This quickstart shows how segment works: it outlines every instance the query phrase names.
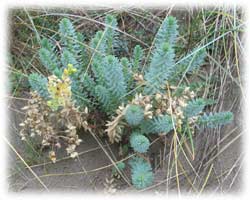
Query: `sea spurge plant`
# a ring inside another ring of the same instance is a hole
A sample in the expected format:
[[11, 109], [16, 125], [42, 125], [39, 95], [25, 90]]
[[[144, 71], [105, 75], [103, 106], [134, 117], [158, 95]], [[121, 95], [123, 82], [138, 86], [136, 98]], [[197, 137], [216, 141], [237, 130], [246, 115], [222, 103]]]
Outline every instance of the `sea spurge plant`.
[[[126, 106], [123, 104], [117, 108], [116, 112], [116, 116], [113, 116], [111, 120], [106, 123], [107, 129], [105, 130], [107, 133], [112, 144], [114, 141], [118, 142], [121, 140], [121, 136], [126, 129], [125, 130], [125, 125], [130, 126], [135, 129], [136, 125], [140, 125], [140, 123], [136, 123], [135, 124], [136, 120], [142, 122], [144, 118], [145, 119], [151, 119], [153, 115], [152, 108], [152, 106], [150, 102], [150, 97], [148, 96], [143, 96], [140, 94], [136, 94], [134, 99], [131, 100]], [[138, 111], [138, 113], [134, 112]], [[132, 112], [131, 110], [132, 107]]]
[[201, 112], [202, 112], [204, 108], [206, 105], [206, 101], [203, 99], [199, 98], [194, 100], [193, 100], [189, 102], [188, 103], [186, 107], [184, 109], [184, 116], [189, 118], [190, 117], [196, 116], [197, 115]]
[[50, 95], [50, 100], [47, 102], [48, 106], [52, 108], [52, 110], [57, 110], [59, 106], [65, 107], [70, 104], [71, 104], [71, 95], [72, 97], [71, 88], [71, 84], [70, 75], [74, 74], [77, 70], [74, 68], [72, 64], [68, 64], [68, 68], [65, 68], [62, 75], [61, 79], [60, 79], [53, 75], [48, 78], [49, 79], [48, 84], [48, 91]]
[[36, 91], [39, 95], [40, 96], [43, 98], [48, 99], [49, 97], [48, 86], [48, 82], [47, 78], [37, 73], [32, 73], [34, 74], [29, 75], [28, 79], [29, 81], [29, 83], [33, 91]]
[[49, 40], [45, 38], [43, 38], [41, 42], [41, 46], [42, 46], [40, 50], [39, 51], [39, 56], [42, 63], [48, 70], [54, 74], [59, 77], [61, 76], [62, 70], [60, 70], [58, 57], [57, 56], [55, 52], [55, 46], [51, 44]]
[[49, 147], [51, 150], [49, 154], [50, 159], [54, 162], [56, 162], [56, 158], [55, 149], [61, 149], [62, 143], [66, 145], [66, 149], [67, 153], [72, 157], [77, 156], [76, 147], [82, 142], [78, 135], [77, 130], [78, 129], [83, 127], [85, 130], [89, 130], [87, 119], [88, 111], [86, 108], [84, 112], [79, 112], [79, 110], [72, 104], [62, 109], [58, 110], [54, 110], [49, 106], [48, 106], [46, 101], [35, 92], [31, 92], [31, 99], [28, 100], [28, 105], [22, 108], [23, 110], [27, 111], [24, 121], [20, 123], [21, 131], [20, 133], [23, 141], [28, 137], [37, 137], [41, 142], [42, 147]]
[[57, 110], [59, 106], [65, 107], [70, 102], [71, 92], [69, 81], [65, 80], [66, 81], [63, 81], [55, 76], [53, 76], [53, 75], [49, 77], [48, 88], [49, 94], [50, 92], [50, 98], [52, 98], [48, 101], [47, 102], [48, 106], [50, 106], [53, 110]]
[[208, 126], [206, 127], [212, 128], [227, 124], [232, 122], [233, 118], [233, 114], [230, 112], [221, 112], [219, 113], [212, 113], [206, 114], [206, 113], [198, 118], [198, 123], [203, 126]]
[[143, 50], [140, 45], [136, 45], [133, 52], [132, 67], [133, 72], [136, 73], [140, 70], [141, 64], [141, 62], [143, 58]]
[[154, 94], [160, 91], [164, 85], [166, 81], [170, 79], [174, 72], [174, 51], [172, 47], [167, 43], [165, 43], [158, 49], [154, 53], [149, 67], [148, 70], [145, 75], [145, 79], [147, 84], [147, 86], [145, 89], [145, 93], [148, 94]]
[[154, 117], [151, 119], [145, 120], [141, 125], [142, 132], [146, 134], [152, 133], [159, 134], [164, 134], [164, 135], [168, 133], [172, 130], [173, 130], [174, 124], [173, 119], [168, 115], [164, 115], [162, 116], [158, 116]]
[[[195, 134], [195, 130], [200, 127], [213, 128], [230, 123], [233, 119], [233, 114], [229, 112], [208, 113], [203, 110], [209, 110], [210, 106], [209, 100], [201, 97], [200, 93], [190, 86], [189, 76], [203, 64], [206, 57], [206, 50], [203, 46], [196, 47], [186, 55], [177, 58], [175, 53], [178, 36], [178, 27], [177, 20], [171, 16], [165, 18], [157, 32], [150, 52], [149, 59], [144, 59], [144, 50], [141, 46], [137, 45], [129, 52], [133, 52], [131, 57], [120, 57], [119, 51], [120, 43], [117, 20], [113, 15], [107, 15], [104, 22], [105, 26], [102, 30], [98, 30], [88, 44], [83, 34], [75, 30], [74, 26], [70, 19], [64, 18], [59, 23], [59, 37], [60, 52], [56, 47], [54, 40], [43, 38], [39, 52], [39, 58], [49, 74], [48, 78], [36, 73], [30, 74], [28, 79], [32, 90], [32, 100], [28, 102], [27, 115], [24, 122], [20, 124], [22, 128], [21, 135], [23, 140], [28, 136], [38, 136], [42, 138], [42, 145], [51, 147], [50, 157], [55, 161], [56, 157], [54, 149], [61, 146], [62, 141], [66, 142], [66, 152], [73, 157], [77, 156], [76, 148], [81, 142], [77, 130], [82, 127], [87, 131], [92, 127], [95, 127], [93, 131], [106, 133], [111, 143], [118, 142], [126, 143], [136, 155], [130, 162], [132, 183], [138, 190], [150, 186], [153, 181], [153, 174], [151, 164], [147, 161], [151, 138], [166, 135], [165, 137], [173, 133], [185, 135], [187, 132], [190, 139]], [[88, 126], [91, 122], [94, 126]]]
[[138, 189], [142, 189], [151, 185], [153, 181], [153, 175], [152, 168], [148, 162], [149, 161], [147, 161], [140, 157], [134, 157], [136, 158], [132, 158], [129, 163], [131, 167], [131, 176], [133, 185]]
[[134, 151], [141, 153], [146, 153], [149, 148], [150, 144], [150, 140], [149, 142], [148, 138], [141, 134], [137, 132], [133, 132], [130, 137], [130, 144]]
[[144, 111], [142, 107], [138, 105], [129, 105], [127, 109], [125, 114], [125, 118], [129, 125], [134, 126], [136, 126], [140, 124], [144, 118]]

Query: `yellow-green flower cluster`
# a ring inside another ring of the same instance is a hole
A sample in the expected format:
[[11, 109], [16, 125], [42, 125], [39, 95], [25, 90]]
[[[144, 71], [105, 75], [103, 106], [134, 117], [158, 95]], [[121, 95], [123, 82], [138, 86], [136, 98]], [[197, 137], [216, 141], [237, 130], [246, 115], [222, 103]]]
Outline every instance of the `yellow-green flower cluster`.
[[68, 68], [65, 68], [62, 76], [62, 80], [64, 77], [66, 78], [75, 73], [77, 70], [78, 69], [74, 68], [72, 64], [68, 64]]
[[54, 75], [51, 76], [47, 79], [49, 79], [48, 84], [48, 91], [50, 95], [51, 99], [47, 102], [48, 106], [53, 110], [57, 110], [60, 106], [65, 107], [70, 104], [71, 100], [71, 94], [72, 96], [71, 89], [71, 84], [70, 75], [74, 74], [77, 70], [74, 68], [72, 64], [68, 64], [68, 67], [64, 69], [61, 79], [60, 79]]

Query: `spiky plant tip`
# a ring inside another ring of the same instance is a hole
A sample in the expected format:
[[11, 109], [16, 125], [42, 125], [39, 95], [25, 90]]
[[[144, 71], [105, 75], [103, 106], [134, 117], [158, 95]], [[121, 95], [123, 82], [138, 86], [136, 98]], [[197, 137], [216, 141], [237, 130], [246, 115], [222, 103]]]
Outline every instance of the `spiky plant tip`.
[[173, 127], [175, 122], [171, 121], [173, 120], [171, 116], [167, 115], [162, 115], [164, 116], [158, 116], [154, 117], [151, 119], [146, 120], [142, 122], [140, 127], [143, 133], [147, 134], [151, 133], [160, 134], [166, 134], [170, 132], [174, 127]]
[[140, 66], [141, 61], [143, 58], [143, 51], [140, 45], [136, 45], [134, 48], [133, 55], [133, 63], [132, 61], [133, 65], [133, 72], [138, 72], [138, 70]]
[[167, 42], [172, 45], [173, 44], [175, 43], [177, 35], [178, 35], [178, 26], [176, 18], [172, 16], [167, 16], [162, 23], [162, 24], [158, 31], [156, 35], [156, 41], [155, 45], [157, 49], [162, 43]]
[[112, 15], [108, 14], [107, 16], [106, 14], [105, 21], [107, 24], [111, 24], [115, 22], [116, 22], [116, 18]]
[[232, 112], [220, 112], [218, 113], [214, 113], [206, 114], [206, 113], [202, 116], [199, 117], [198, 122], [200, 125], [205, 126], [209, 128], [213, 128], [224, 125], [228, 124], [232, 122], [234, 118], [234, 116]]
[[190, 117], [191, 117], [198, 115], [201, 111], [202, 113], [202, 111], [207, 104], [207, 103], [204, 99], [200, 98], [197, 98], [197, 99], [189, 101], [187, 105], [184, 109], [184, 116], [189, 118]]
[[145, 188], [149, 186], [153, 183], [153, 175], [152, 168], [148, 162], [142, 158], [140, 157], [135, 157], [129, 161], [129, 163], [131, 167], [131, 171], [132, 183], [136, 189], [141, 189]]
[[132, 172], [132, 184], [136, 187], [134, 188], [141, 189], [145, 188], [151, 185], [153, 181], [153, 175], [152, 171], [145, 171], [142, 169], [138, 169]]
[[129, 68], [129, 64], [130, 64], [128, 59], [126, 57], [122, 57], [124, 58], [121, 58], [121, 63], [124, 68], [128, 69]]
[[129, 105], [129, 106], [126, 111], [125, 116], [125, 118], [128, 124], [132, 126], [137, 126], [141, 123], [144, 118], [144, 111], [142, 107], [138, 105]]
[[59, 30], [61, 34], [65, 34], [65, 36], [68, 34], [72, 36], [73, 35], [75, 34], [75, 30], [73, 25], [71, 21], [69, 20], [71, 19], [65, 18], [64, 18], [60, 21], [59, 26]]
[[130, 144], [134, 151], [141, 153], [146, 153], [149, 148], [150, 144], [150, 142], [148, 138], [141, 134], [136, 132], [135, 132], [131, 134], [130, 139]]
[[148, 69], [145, 74], [145, 79], [147, 83], [147, 87], [145, 87], [144, 92], [144, 93], [149, 94], [154, 94], [161, 91], [161, 90], [163, 86], [172, 76], [175, 71], [174, 63], [174, 59], [175, 55], [174, 50], [170, 45], [168, 42], [164, 42], [158, 45], [160, 46], [154, 50], [152, 57], [151, 62]]
[[162, 47], [162, 49], [164, 52], [168, 52], [170, 50], [170, 46], [169, 43], [164, 43]]

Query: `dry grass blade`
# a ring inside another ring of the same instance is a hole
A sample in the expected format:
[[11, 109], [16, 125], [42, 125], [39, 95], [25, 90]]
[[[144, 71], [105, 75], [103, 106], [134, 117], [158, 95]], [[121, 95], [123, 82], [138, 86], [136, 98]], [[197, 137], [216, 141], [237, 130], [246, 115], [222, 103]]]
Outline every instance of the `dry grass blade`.
[[233, 139], [220, 150], [217, 154], [207, 161], [204, 165], [204, 167], [206, 167], [215, 159], [228, 148], [231, 146], [229, 145], [231, 145], [236, 141], [242, 136], [242, 133], [238, 134], [240, 135], [235, 136], [235, 138]]
[[[222, 176], [226, 175], [225, 176], [218, 187], [215, 189], [215, 192], [220, 188], [221, 184], [227, 180], [229, 177], [231, 173], [232, 175], [233, 170], [237, 167], [239, 167], [239, 170], [241, 166], [238, 165], [238, 161], [239, 163], [241, 159], [242, 161], [242, 157], [243, 155], [241, 154], [230, 169], [229, 170], [224, 172], [223, 174], [216, 178], [218, 179]], [[234, 182], [232, 181], [233, 182], [229, 185], [232, 186], [230, 185]], [[235, 176], [237, 174], [236, 172]]]
[[202, 186], [201, 191], [200, 189], [199, 195], [202, 194], [203, 191], [206, 185], [211, 174], [213, 167], [213, 163], [210, 167], [210, 168], [206, 177], [203, 185]]
[[[172, 122], [174, 130], [173, 142], [174, 146], [174, 156], [175, 166], [176, 176], [177, 188], [179, 196], [180, 194], [180, 186], [178, 172], [178, 161], [177, 146], [177, 142], [178, 138], [177, 131], [175, 127], [173, 115], [172, 110], [171, 100], [170, 102], [171, 114]], [[167, 89], [169, 100], [171, 97], [170, 88], [168, 82], [167, 84]]]
[[197, 192], [198, 191], [194, 184], [192, 182], [189, 176], [183, 166], [180, 160], [178, 160], [178, 164], [180, 167], [186, 178], [188, 182], [191, 186], [191, 188], [195, 191], [193, 192]]
[[25, 161], [22, 157], [11, 144], [3, 135], [2, 137], [4, 140], [12, 150], [18, 157], [28, 169], [34, 176], [37, 181], [47, 190], [45, 191], [49, 191], [49, 190], [45, 184], [43, 182], [37, 175], [30, 167]]

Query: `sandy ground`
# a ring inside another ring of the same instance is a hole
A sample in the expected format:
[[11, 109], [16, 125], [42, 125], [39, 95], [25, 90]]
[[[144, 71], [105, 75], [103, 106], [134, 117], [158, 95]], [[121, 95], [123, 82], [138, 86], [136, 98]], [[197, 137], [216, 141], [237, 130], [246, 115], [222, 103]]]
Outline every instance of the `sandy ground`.
[[[205, 186], [205, 191], [217, 192], [226, 193], [224, 192], [235, 194], [241, 191], [242, 175], [242, 140], [240, 134], [242, 134], [240, 128], [237, 126], [242, 118], [239, 114], [239, 108], [235, 109], [236, 115], [233, 123], [223, 128], [218, 136], [218, 131], [208, 131], [201, 133], [195, 138], [196, 154], [195, 160], [192, 161], [192, 168], [183, 155], [182, 163], [195, 187], [200, 190], [204, 184], [210, 169], [211, 172]], [[35, 167], [31, 169], [40, 177], [44, 184], [48, 187], [50, 191], [59, 191], [61, 192], [74, 191], [102, 192], [104, 188], [103, 184], [106, 178], [110, 178], [111, 172], [111, 167], [104, 167], [113, 163], [110, 160], [92, 136], [87, 133], [82, 133], [81, 136], [83, 142], [78, 148], [78, 152], [82, 152], [78, 159], [74, 160], [70, 159], [66, 159], [53, 164], [52, 163]], [[24, 168], [15, 154], [10, 149], [9, 154], [9, 171], [8, 184], [10, 192], [18, 192], [45, 191], [44, 187], [36, 180], [29, 170]], [[10, 117], [10, 140], [12, 144], [21, 155], [25, 157], [24, 152], [24, 145], [18, 134], [18, 125], [23, 115], [18, 111], [25, 101], [17, 100], [10, 104], [10, 110], [13, 114]], [[176, 192], [176, 179], [170, 177], [176, 172], [168, 173], [167, 163], [164, 168], [155, 169], [155, 184], [159, 185], [148, 191], [159, 192]], [[114, 160], [118, 159], [118, 145], [109, 145], [104, 138], [100, 141], [106, 146], [105, 149]], [[186, 175], [180, 175], [181, 192], [189, 192], [191, 187]], [[123, 180], [117, 180], [118, 191], [121, 187], [123, 191], [134, 190]], [[59, 159], [66, 156], [65, 152], [61, 150], [58, 157]], [[153, 157], [159, 148], [158, 144], [155, 144], [155, 152], [150, 152]], [[128, 171], [125, 171], [125, 175], [130, 179]], [[211, 152], [211, 154], [204, 155], [204, 152]], [[170, 158], [168, 154], [166, 161]], [[226, 103], [225, 108], [230, 104]], [[232, 102], [229, 98], [227, 102]], [[218, 137], [217, 141], [213, 139]], [[215, 149], [212, 148], [217, 145]]]

